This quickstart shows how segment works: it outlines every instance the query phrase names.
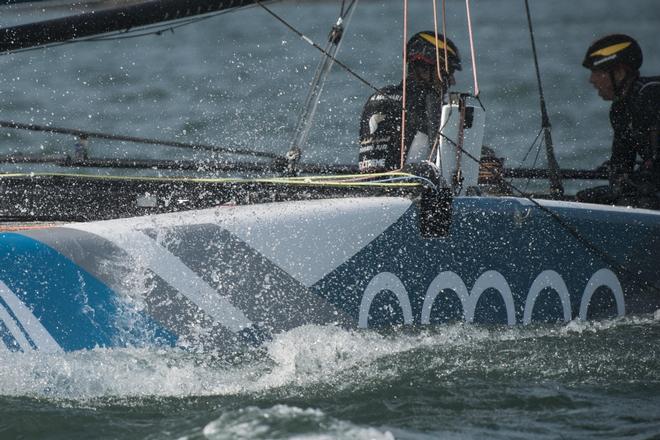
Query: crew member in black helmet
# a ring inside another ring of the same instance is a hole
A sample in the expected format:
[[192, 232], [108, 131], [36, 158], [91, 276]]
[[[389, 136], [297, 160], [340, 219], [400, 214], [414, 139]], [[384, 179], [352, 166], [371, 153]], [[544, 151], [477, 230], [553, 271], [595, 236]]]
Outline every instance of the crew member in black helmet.
[[[588, 49], [582, 65], [591, 70], [590, 82], [597, 90], [601, 98], [612, 103], [610, 110], [610, 120], [613, 130], [612, 150], [610, 160], [603, 165], [609, 170], [609, 185], [593, 188], [578, 192], [576, 200], [595, 203], [638, 206], [652, 208], [659, 208], [657, 194], [660, 172], [660, 77], [641, 77], [639, 71], [643, 58], [639, 44], [629, 36], [615, 33], [596, 40]], [[637, 156], [641, 157], [641, 165], [635, 170]]]
[[[411, 160], [417, 161], [428, 158], [430, 151], [429, 142], [433, 142], [438, 130], [443, 100], [449, 86], [455, 84], [453, 73], [457, 70], [461, 70], [461, 62], [458, 48], [451, 41], [439, 33], [436, 39], [435, 31], [424, 31], [416, 34], [408, 40], [406, 48], [407, 58], [406, 104], [405, 153]], [[359, 167], [361, 172], [376, 172], [393, 170], [400, 167], [401, 149], [403, 82], [398, 85], [387, 86], [370, 96], [364, 107], [360, 125]], [[438, 76], [437, 58], [439, 54], [440, 73]]]

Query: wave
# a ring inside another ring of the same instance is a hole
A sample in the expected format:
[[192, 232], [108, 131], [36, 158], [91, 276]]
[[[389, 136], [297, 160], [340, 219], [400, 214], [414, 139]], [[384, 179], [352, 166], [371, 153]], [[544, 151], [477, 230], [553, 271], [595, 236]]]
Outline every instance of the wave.
[[386, 334], [369, 331], [351, 331], [332, 326], [303, 326], [279, 335], [261, 347], [231, 358], [215, 353], [194, 353], [179, 349], [100, 349], [60, 354], [0, 352], [0, 395], [70, 400], [83, 402], [96, 399], [135, 399], [159, 397], [240, 396], [254, 398], [287, 398], [293, 396], [340, 396], [344, 393], [383, 391], [421, 381], [437, 391], [459, 388], [472, 381], [493, 382], [509, 384], [551, 381], [586, 384], [660, 382], [660, 355], [657, 341], [660, 334], [660, 312], [650, 315], [594, 322], [573, 321], [565, 325], [544, 325], [521, 327], [488, 327], [458, 324], [419, 329], [402, 328]]
[[319, 409], [311, 408], [304, 409], [293, 406], [283, 405], [276, 405], [269, 408], [249, 407], [226, 412], [203, 428], [204, 437], [210, 440], [275, 439], [303, 438], [309, 440], [321, 440], [343, 438], [348, 438], [356, 440], [394, 440], [392, 433], [368, 427], [361, 427], [349, 422], [340, 420], [329, 416]]

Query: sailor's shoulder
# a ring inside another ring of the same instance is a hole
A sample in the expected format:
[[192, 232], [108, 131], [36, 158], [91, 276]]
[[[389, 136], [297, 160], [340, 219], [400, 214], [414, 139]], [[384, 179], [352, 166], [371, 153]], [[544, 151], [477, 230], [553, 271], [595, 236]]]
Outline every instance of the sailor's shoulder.
[[402, 102], [402, 87], [395, 85], [390, 85], [384, 87], [380, 89], [369, 97], [368, 102], [389, 101]]
[[660, 76], [655, 76], [651, 77], [640, 77], [637, 81], [636, 86], [638, 96], [660, 96]]

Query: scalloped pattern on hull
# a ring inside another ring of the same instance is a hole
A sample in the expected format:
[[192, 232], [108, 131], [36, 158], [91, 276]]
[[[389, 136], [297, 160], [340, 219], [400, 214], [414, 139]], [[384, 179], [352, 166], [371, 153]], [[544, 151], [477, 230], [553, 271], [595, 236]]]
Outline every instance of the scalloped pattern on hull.
[[574, 227], [583, 238], [607, 253], [608, 259], [588, 249], [546, 213], [522, 199], [468, 197], [455, 199], [450, 233], [444, 238], [425, 238], [420, 235], [418, 206], [407, 198], [375, 197], [334, 199], [237, 206], [0, 233], [0, 350], [71, 351], [98, 347], [171, 346], [230, 351], [257, 344], [279, 332], [307, 324], [338, 325], [349, 328], [384, 328], [396, 325], [426, 325], [461, 320], [472, 323], [509, 325], [588, 319], [654, 311], [660, 308], [658, 261], [660, 254], [660, 213], [562, 202], [542, 202]]

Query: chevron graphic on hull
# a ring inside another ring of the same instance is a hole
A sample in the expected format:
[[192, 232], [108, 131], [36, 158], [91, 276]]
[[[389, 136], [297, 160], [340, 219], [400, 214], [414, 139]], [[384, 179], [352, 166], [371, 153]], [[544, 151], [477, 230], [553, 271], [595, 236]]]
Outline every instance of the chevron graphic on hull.
[[46, 352], [61, 352], [63, 351], [59, 345], [34, 315], [10, 289], [0, 280], [0, 297], [15, 317], [10, 316], [9, 311], [0, 305], [0, 318], [20, 347], [24, 351], [35, 349]]

